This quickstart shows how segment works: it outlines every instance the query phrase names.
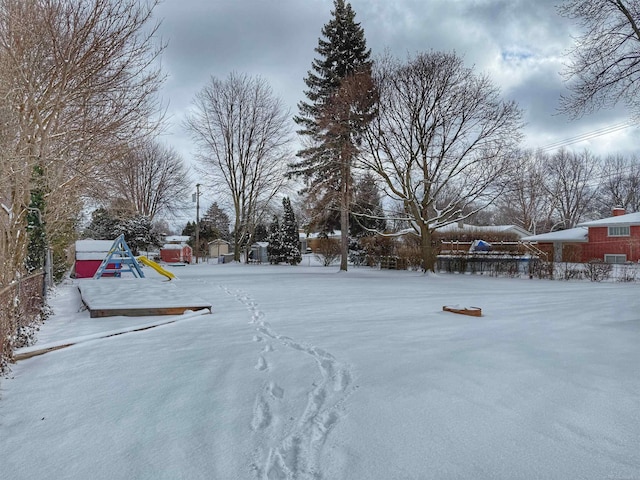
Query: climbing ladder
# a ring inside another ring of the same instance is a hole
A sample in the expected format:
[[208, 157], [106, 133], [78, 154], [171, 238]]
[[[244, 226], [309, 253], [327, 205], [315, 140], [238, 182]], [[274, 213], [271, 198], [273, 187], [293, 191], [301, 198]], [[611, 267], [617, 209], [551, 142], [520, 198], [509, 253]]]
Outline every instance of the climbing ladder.
[[[124, 239], [124, 235], [120, 235], [114, 242], [107, 255], [98, 268], [93, 278], [98, 280], [104, 273], [113, 273], [117, 278], [123, 273], [130, 272], [136, 277], [144, 278], [144, 274], [139, 264]], [[107, 268], [111, 264], [115, 264], [117, 268]]]

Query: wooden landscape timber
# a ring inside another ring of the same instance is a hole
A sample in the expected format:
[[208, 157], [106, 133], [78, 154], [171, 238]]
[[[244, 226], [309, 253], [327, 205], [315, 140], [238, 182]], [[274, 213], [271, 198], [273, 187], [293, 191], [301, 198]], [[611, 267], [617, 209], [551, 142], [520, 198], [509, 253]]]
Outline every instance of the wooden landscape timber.
[[482, 317], [482, 311], [480, 307], [463, 307], [443, 306], [443, 311], [471, 316], [478, 317]]

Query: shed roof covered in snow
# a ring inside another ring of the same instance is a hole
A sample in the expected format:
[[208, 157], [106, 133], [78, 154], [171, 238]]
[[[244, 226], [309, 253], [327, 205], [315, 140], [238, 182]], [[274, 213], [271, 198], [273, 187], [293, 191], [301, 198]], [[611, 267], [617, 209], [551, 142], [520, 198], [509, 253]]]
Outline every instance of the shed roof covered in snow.
[[181, 250], [184, 246], [183, 244], [169, 243], [168, 244], [164, 244], [162, 247], [163, 250]]
[[90, 261], [103, 260], [106, 256], [113, 244], [115, 240], [100, 240], [87, 239], [75, 241], [75, 257], [76, 261]]
[[185, 243], [189, 241], [190, 237], [191, 236], [178, 235], [174, 235], [172, 236], [168, 236], [165, 238], [165, 242], [173, 244], [180, 243]]
[[76, 241], [75, 246], [76, 252], [108, 252], [113, 244], [115, 240], [100, 240], [86, 239]]

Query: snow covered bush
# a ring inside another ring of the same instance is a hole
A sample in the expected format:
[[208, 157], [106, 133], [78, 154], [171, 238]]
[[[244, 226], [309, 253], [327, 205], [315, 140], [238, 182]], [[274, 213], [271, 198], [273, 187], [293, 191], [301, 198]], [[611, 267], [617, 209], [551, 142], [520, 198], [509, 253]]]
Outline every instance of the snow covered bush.
[[629, 282], [633, 282], [637, 281], [638, 274], [636, 265], [629, 265], [625, 264], [623, 265], [619, 265], [615, 272], [615, 277], [616, 281], [625, 283]]
[[612, 272], [613, 268], [613, 264], [606, 263], [599, 259], [595, 259], [590, 261], [585, 264], [585, 272], [586, 276], [590, 281], [595, 282], [599, 282], [610, 279]]

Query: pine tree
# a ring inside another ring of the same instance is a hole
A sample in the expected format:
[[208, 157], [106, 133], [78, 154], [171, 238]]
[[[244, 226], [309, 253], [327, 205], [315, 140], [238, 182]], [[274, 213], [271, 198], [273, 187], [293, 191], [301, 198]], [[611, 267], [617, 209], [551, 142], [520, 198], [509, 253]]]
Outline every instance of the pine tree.
[[110, 240], [116, 239], [119, 235], [124, 234], [127, 244], [136, 256], [141, 249], [151, 246], [160, 246], [160, 240], [153, 230], [153, 226], [149, 217], [144, 215], [132, 215], [121, 212], [103, 208], [97, 208], [92, 214], [92, 221], [84, 232], [83, 237], [88, 238]]
[[283, 210], [284, 210], [282, 223], [280, 228], [281, 234], [283, 253], [284, 259], [291, 265], [296, 265], [300, 263], [302, 259], [300, 249], [299, 230], [289, 198], [285, 197], [283, 200]]
[[264, 224], [260, 223], [261, 224], [256, 225], [253, 236], [253, 241], [256, 242], [267, 242], [268, 240], [268, 232], [267, 228]]
[[229, 241], [230, 237], [230, 220], [227, 214], [220, 208], [215, 201], [206, 211], [200, 221], [201, 226], [206, 226], [216, 235], [211, 240], [218, 238]]
[[280, 228], [278, 216], [274, 215], [272, 222], [269, 227], [268, 243], [267, 252], [268, 259], [271, 264], [278, 264], [285, 260], [283, 253], [282, 233]]
[[357, 184], [354, 193], [354, 200], [352, 208], [352, 214], [350, 226], [350, 233], [352, 237], [360, 238], [373, 235], [377, 232], [383, 232], [387, 227], [381, 200], [381, 196], [374, 177], [371, 173], [367, 172], [360, 180]]
[[371, 93], [370, 54], [361, 25], [355, 22], [355, 13], [350, 4], [342, 0], [334, 0], [333, 18], [323, 27], [316, 52], [321, 56], [314, 60], [305, 82], [309, 89], [305, 93], [309, 101], [299, 103], [299, 115], [293, 118], [301, 128], [298, 133], [309, 138], [311, 146], [298, 152], [299, 161], [291, 165], [290, 175], [304, 176], [308, 186], [306, 190], [319, 205], [340, 204], [340, 209], [343, 253], [340, 270], [347, 270], [348, 222], [352, 163], [357, 153], [355, 133], [370, 119], [369, 115], [350, 115], [355, 110], [369, 111], [374, 97]]
[[93, 211], [91, 215], [91, 221], [84, 232], [83, 236], [86, 238], [99, 239], [105, 239], [114, 240], [119, 234], [117, 228], [118, 222], [112, 212], [105, 208], [101, 207]]

